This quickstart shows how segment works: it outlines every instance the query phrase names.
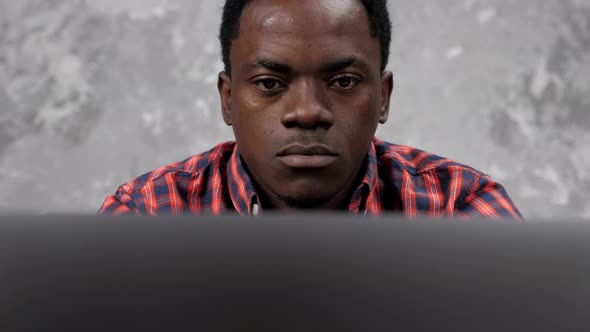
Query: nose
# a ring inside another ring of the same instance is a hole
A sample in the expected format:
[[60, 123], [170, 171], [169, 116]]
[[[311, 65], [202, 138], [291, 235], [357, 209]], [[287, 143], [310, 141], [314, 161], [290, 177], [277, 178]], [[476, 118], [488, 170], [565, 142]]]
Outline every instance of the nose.
[[325, 88], [321, 84], [310, 81], [303, 81], [298, 84], [292, 84], [290, 88], [291, 95], [287, 102], [286, 107], [281, 119], [282, 124], [287, 128], [295, 128], [312, 129], [321, 128], [328, 129], [334, 124], [333, 113], [329, 110], [328, 99]]

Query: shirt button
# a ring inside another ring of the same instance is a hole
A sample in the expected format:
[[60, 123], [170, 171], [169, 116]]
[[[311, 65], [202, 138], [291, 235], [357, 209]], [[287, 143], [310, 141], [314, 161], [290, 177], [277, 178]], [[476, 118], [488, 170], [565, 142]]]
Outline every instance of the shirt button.
[[252, 215], [257, 216], [259, 213], [259, 208], [258, 204], [254, 203], [252, 207]]

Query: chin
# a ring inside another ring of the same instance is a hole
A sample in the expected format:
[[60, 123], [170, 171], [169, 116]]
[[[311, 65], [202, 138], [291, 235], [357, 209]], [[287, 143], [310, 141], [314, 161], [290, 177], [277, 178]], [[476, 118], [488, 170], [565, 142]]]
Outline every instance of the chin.
[[331, 181], [325, 181], [324, 179], [312, 178], [305, 178], [301, 177], [296, 179], [292, 179], [291, 183], [287, 183], [281, 190], [276, 190], [275, 195], [288, 206], [292, 208], [311, 209], [316, 208], [321, 209], [331, 204], [340, 193], [342, 189]]
[[315, 197], [303, 196], [279, 195], [279, 197], [287, 206], [291, 208], [302, 209], [314, 209], [321, 208], [327, 205], [327, 204], [333, 196]]

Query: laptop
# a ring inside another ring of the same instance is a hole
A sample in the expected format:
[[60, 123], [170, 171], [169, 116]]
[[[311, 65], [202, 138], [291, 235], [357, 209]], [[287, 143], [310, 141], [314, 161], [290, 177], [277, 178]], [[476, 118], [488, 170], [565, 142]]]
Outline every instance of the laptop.
[[76, 216], [2, 217], [0, 224], [0, 331], [441, 331], [590, 331], [590, 224], [573, 221], [538, 222], [433, 220], [424, 219], [408, 220], [396, 215], [369, 218], [335, 214], [282, 214], [249, 219], [236, 216], [161, 218]]

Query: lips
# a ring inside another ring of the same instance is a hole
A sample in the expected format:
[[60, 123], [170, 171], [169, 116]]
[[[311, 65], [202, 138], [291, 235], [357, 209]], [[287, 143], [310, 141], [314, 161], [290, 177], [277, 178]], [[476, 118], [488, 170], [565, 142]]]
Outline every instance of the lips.
[[336, 161], [338, 154], [333, 150], [327, 146], [319, 144], [307, 145], [295, 144], [291, 144], [280, 150], [276, 157], [288, 167], [295, 168], [321, 168], [326, 167]]

